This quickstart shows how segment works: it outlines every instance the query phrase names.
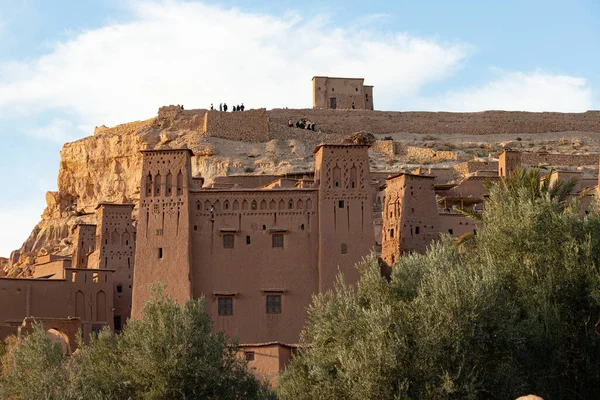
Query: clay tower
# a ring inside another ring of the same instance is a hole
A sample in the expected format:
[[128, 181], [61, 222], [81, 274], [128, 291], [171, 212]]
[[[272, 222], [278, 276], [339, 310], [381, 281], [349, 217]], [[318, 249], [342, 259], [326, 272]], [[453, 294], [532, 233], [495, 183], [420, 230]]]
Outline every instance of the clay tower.
[[358, 280], [359, 274], [354, 265], [371, 251], [375, 243], [374, 233], [372, 225], [372, 206], [369, 195], [370, 176], [369, 169], [368, 146], [344, 145], [320, 145], [316, 150], [315, 184], [319, 187], [319, 208], [318, 212], [319, 224], [319, 252], [318, 257], [319, 279], [319, 291], [325, 291], [333, 287], [338, 271], [343, 272], [347, 283], [353, 283]]
[[151, 150], [143, 151], [143, 160], [136, 248], [136, 265], [134, 275], [134, 283], [132, 313], [134, 318], [139, 317], [144, 301], [150, 297], [149, 286], [159, 282], [166, 285], [166, 293], [182, 303], [192, 298], [190, 221], [189, 188], [191, 180], [191, 150], [186, 149], [170, 150]]

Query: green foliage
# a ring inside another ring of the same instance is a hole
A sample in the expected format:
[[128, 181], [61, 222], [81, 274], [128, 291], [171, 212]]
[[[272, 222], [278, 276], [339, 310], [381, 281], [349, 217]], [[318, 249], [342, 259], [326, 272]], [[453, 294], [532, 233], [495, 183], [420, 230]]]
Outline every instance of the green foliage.
[[7, 350], [2, 359], [2, 374], [0, 378], [0, 397], [4, 399], [38, 400], [51, 400], [64, 398], [65, 377], [62, 369], [63, 355], [61, 347], [50, 340], [41, 324], [35, 324], [31, 334], [25, 339], [19, 339]]
[[79, 350], [67, 360], [63, 359], [62, 349], [51, 343], [41, 325], [36, 325], [32, 334], [18, 341], [3, 358], [3, 370], [0, 392], [2, 398], [27, 399], [242, 399], [263, 399], [269, 396], [268, 388], [257, 381], [247, 370], [245, 362], [236, 356], [236, 346], [229, 343], [225, 334], [212, 332], [212, 323], [206, 310], [203, 299], [189, 301], [183, 306], [163, 294], [163, 287], [153, 288], [153, 296], [145, 305], [141, 319], [129, 321], [121, 335], [116, 335], [106, 328], [86, 344], [79, 342]]
[[189, 301], [183, 306], [178, 305], [174, 299], [164, 296], [159, 287], [150, 301], [146, 303], [141, 320], [130, 320], [124, 330], [120, 344], [124, 364], [123, 373], [130, 378], [137, 394], [145, 399], [221, 399], [260, 398], [263, 389], [256, 379], [247, 372], [245, 363], [235, 356], [236, 347], [227, 343], [227, 337], [222, 332], [212, 333], [212, 323], [205, 308], [204, 299]]
[[515, 398], [526, 393], [535, 393], [545, 398], [594, 398], [600, 382], [600, 276], [600, 215], [595, 211], [583, 218], [578, 215], [577, 201], [568, 200], [574, 183], [540, 184], [539, 171], [520, 171], [488, 189], [490, 195], [483, 218], [484, 228], [459, 247], [448, 237], [433, 245], [426, 254], [402, 257], [393, 269], [389, 283], [379, 277], [379, 266], [373, 256], [361, 264], [362, 277], [356, 290], [339, 280], [333, 292], [316, 296], [309, 310], [309, 318], [301, 340], [306, 349], [296, 357], [280, 380], [280, 396], [285, 399], [345, 398], [350, 399], [448, 399]]
[[92, 335], [87, 345], [79, 341], [79, 351], [71, 357], [71, 361], [64, 366], [68, 372], [69, 380], [68, 392], [71, 399], [91, 400], [110, 399], [126, 399], [135, 398], [135, 393], [132, 386], [131, 378], [124, 372], [123, 363], [122, 346], [119, 346], [120, 337], [116, 335], [108, 328], [104, 328], [98, 335]]

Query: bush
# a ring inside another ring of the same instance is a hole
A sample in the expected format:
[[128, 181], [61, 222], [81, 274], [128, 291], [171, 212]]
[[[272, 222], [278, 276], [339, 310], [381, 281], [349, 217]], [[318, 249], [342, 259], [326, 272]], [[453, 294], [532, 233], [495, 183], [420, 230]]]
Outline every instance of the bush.
[[504, 399], [535, 392], [545, 398], [594, 398], [600, 381], [600, 283], [598, 268], [600, 264], [600, 217], [596, 211], [583, 218], [579, 218], [577, 202], [567, 200], [573, 182], [554, 187], [539, 184], [539, 170], [521, 172], [489, 188], [489, 198], [483, 218], [484, 228], [458, 245], [449, 236], [431, 246], [426, 254], [401, 257], [393, 268], [389, 283], [380, 277], [377, 261], [373, 256], [359, 266], [363, 274], [356, 290], [340, 279], [333, 292], [316, 296], [308, 311], [308, 321], [300, 339], [305, 350], [292, 360], [290, 367], [279, 380], [281, 398], [414, 399]]
[[156, 287], [150, 300], [145, 304], [141, 319], [129, 321], [121, 335], [116, 335], [107, 328], [91, 338], [88, 344], [79, 343], [79, 351], [65, 361], [60, 347], [51, 343], [41, 325], [35, 325], [32, 334], [18, 341], [4, 356], [0, 392], [3, 398], [29, 399], [260, 399], [270, 396], [267, 387], [259, 383], [247, 370], [245, 361], [236, 356], [237, 346], [229, 342], [223, 333], [212, 331], [212, 322], [205, 308], [204, 299], [190, 300], [184, 305], [180, 305], [173, 299], [164, 295], [161, 287]]

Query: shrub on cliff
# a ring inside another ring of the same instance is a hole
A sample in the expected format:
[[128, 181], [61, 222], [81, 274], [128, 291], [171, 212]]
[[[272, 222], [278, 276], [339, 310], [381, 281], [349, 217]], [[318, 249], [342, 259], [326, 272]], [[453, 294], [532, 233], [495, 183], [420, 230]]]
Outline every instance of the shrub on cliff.
[[594, 398], [600, 382], [600, 286], [600, 216], [595, 211], [581, 219], [576, 203], [567, 201], [563, 192], [539, 185], [539, 177], [532, 171], [519, 174], [490, 188], [490, 197], [483, 215], [484, 228], [459, 247], [448, 237], [431, 247], [426, 254], [401, 257], [394, 268], [389, 282], [381, 278], [376, 260], [371, 258], [361, 265], [362, 277], [355, 290], [339, 280], [333, 292], [316, 296], [308, 312], [308, 321], [301, 340], [306, 347], [293, 361], [279, 382], [280, 396], [285, 399], [344, 398], [349, 399], [390, 399], [394, 398], [443, 399], [515, 398], [525, 393], [536, 393], [545, 398]]

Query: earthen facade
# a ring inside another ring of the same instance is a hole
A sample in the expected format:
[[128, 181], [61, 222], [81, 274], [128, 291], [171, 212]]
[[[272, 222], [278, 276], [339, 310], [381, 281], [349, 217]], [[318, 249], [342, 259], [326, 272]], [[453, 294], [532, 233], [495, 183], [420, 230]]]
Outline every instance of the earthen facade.
[[373, 86], [364, 85], [364, 78], [338, 78], [330, 77], [316, 76], [312, 78], [313, 94], [313, 108], [330, 109], [350, 109], [373, 110]]
[[261, 189], [212, 189], [195, 186], [191, 178], [190, 150], [144, 151], [143, 179], [137, 242], [133, 305], [134, 316], [138, 316], [144, 301], [149, 297], [149, 284], [161, 282], [167, 285], [167, 292], [181, 301], [205, 295], [216, 329], [223, 330], [247, 344], [278, 341], [296, 344], [312, 294], [332, 288], [338, 271], [343, 272], [350, 283], [359, 279], [354, 264], [369, 253], [374, 246], [374, 239], [367, 146], [324, 145], [317, 148], [315, 177], [313, 187], [269, 187]]

